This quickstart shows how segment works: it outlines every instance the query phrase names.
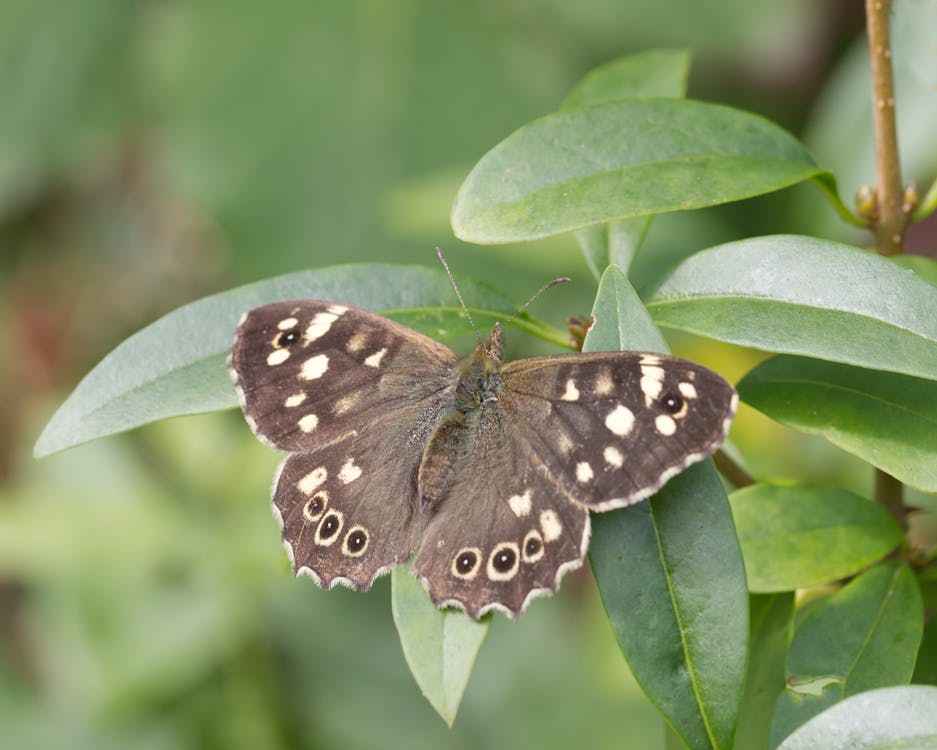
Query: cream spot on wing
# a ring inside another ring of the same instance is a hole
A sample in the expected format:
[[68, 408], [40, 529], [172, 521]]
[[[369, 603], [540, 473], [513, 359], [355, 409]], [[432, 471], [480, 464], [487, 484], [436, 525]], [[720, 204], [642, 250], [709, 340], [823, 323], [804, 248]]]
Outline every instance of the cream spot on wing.
[[576, 386], [574, 379], [571, 378], [566, 381], [566, 389], [564, 393], [561, 397], [562, 400], [567, 401], [578, 401], [580, 394], [578, 389]]
[[557, 445], [560, 451], [564, 454], [569, 454], [574, 446], [573, 442], [569, 435], [565, 432], [560, 430], [556, 432], [557, 440]]
[[284, 402], [284, 406], [288, 408], [293, 408], [302, 404], [307, 398], [307, 393], [302, 392], [291, 395]]
[[324, 466], [320, 466], [308, 474], [301, 478], [297, 484], [298, 488], [303, 494], [310, 495], [321, 485], [327, 480], [328, 472]]
[[643, 376], [640, 381], [640, 387], [645, 396], [645, 402], [649, 405], [658, 399], [661, 393], [663, 384], [662, 381], [653, 377]]
[[367, 357], [364, 361], [364, 364], [371, 367], [379, 367], [380, 362], [381, 360], [387, 352], [387, 348], [385, 347]]
[[346, 306], [336, 304], [332, 305], [328, 308], [329, 311], [339, 317], [350, 309]]
[[346, 350], [350, 353], [356, 353], [362, 350], [365, 346], [368, 338], [368, 334], [364, 332], [357, 332], [349, 338], [346, 344]]
[[311, 380], [320, 378], [328, 369], [329, 359], [327, 355], [323, 354], [319, 354], [308, 359], [304, 362], [301, 370], [300, 377], [305, 380]]
[[659, 356], [652, 354], [646, 354], [641, 357], [640, 362], [642, 365], [657, 366], [661, 364], [661, 360]]
[[581, 483], [585, 483], [591, 480], [594, 475], [591, 465], [587, 462], [584, 461], [577, 464], [576, 471], [577, 480]]
[[603, 370], [597, 376], [593, 388], [594, 395], [599, 396], [607, 396], [613, 391], [613, 381], [609, 373]]
[[682, 396], [687, 399], [693, 399], [697, 398], [698, 394], [694, 385], [688, 382], [682, 382], [677, 386]]
[[624, 461], [624, 457], [621, 451], [616, 446], [607, 446], [603, 452], [603, 456], [607, 464], [615, 468], [622, 468]]
[[607, 416], [605, 420], [605, 424], [608, 429], [615, 434], [620, 436], [624, 436], [630, 433], [634, 425], [634, 415], [628, 408], [619, 403]]
[[319, 421], [317, 415], [311, 413], [302, 417], [298, 422], [299, 427], [303, 432], [310, 433], [317, 427]]
[[339, 317], [334, 314], [326, 312], [320, 312], [313, 316], [304, 333], [304, 340], [309, 343], [316, 340], [328, 332], [335, 320]]
[[508, 500], [509, 505], [515, 516], [520, 517], [526, 516], [530, 513], [531, 507], [532, 491], [528, 488], [523, 494], [513, 495]]
[[277, 326], [279, 330], [288, 330], [294, 327], [298, 324], [298, 319], [294, 317], [289, 317], [279, 321]]
[[354, 464], [354, 458], [348, 458], [338, 474], [338, 478], [342, 483], [346, 485], [360, 477], [362, 473], [361, 468]]
[[337, 416], [341, 416], [351, 410], [357, 403], [360, 399], [360, 392], [354, 392], [343, 397], [336, 402], [333, 407], [333, 411]]
[[546, 542], [551, 542], [559, 538], [562, 534], [563, 527], [555, 511], [549, 509], [541, 512], [539, 520], [543, 537]]
[[267, 358], [267, 364], [271, 366], [279, 365], [286, 361], [290, 356], [290, 350], [281, 348], [280, 349], [276, 349], [269, 354]]
[[676, 423], [673, 418], [668, 415], [663, 414], [656, 416], [655, 423], [656, 429], [662, 434], [668, 436], [673, 435], [676, 430]]

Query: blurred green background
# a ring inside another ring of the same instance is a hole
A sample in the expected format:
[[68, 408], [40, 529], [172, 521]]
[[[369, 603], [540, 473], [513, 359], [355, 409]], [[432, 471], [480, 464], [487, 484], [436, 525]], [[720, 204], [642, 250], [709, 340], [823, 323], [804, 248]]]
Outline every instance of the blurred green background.
[[[341, 748], [663, 747], [665, 731], [620, 656], [586, 570], [567, 577], [557, 598], [536, 602], [516, 625], [496, 615], [453, 730], [448, 730], [420, 695], [407, 670], [390, 616], [387, 579], [367, 595], [324, 591], [290, 576], [267, 499], [276, 456], [256, 442], [235, 412], [172, 420], [36, 462], [30, 449], [43, 424], [82, 375], [123, 338], [175, 306], [233, 285], [303, 268], [353, 261], [436, 262], [432, 247], [442, 245], [456, 273], [488, 280], [521, 302], [557, 274], [575, 279], [539, 300], [533, 312], [559, 326], [567, 314], [588, 313], [595, 285], [570, 236], [518, 247], [468, 247], [453, 239], [447, 217], [457, 186], [475, 161], [514, 128], [551, 110], [588, 69], [625, 53], [657, 47], [689, 47], [696, 55], [689, 95], [755, 110], [806, 138], [822, 164], [848, 170], [844, 194], [871, 178], [871, 143], [863, 129], [862, 6], [852, 0], [578, 0], [276, 0], [262, 4], [237, 0], [81, 0], [60, 3], [0, 0], [0, 714], [0, 746], [39, 748]], [[640, 285], [697, 248], [754, 234], [801, 231], [860, 241], [834, 221], [816, 189], [806, 186], [745, 203], [656, 219], [633, 274]], [[733, 432], [739, 443], [760, 435], [764, 446], [746, 456], [760, 475], [806, 474], [866, 489], [870, 472], [819, 441], [803, 441], [746, 411]], [[679, 338], [674, 347], [737, 377], [754, 361], [752, 354]], [[924, 179], [935, 172], [933, 149], [908, 129], [906, 169]], [[535, 350], [539, 342], [512, 341], [515, 354]], [[933, 227], [911, 240], [932, 247]]]

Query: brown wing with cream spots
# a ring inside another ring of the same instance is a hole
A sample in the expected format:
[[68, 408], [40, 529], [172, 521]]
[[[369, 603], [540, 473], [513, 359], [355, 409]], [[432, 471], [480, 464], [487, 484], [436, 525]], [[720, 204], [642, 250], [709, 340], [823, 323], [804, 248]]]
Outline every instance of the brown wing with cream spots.
[[392, 565], [407, 561], [414, 553], [425, 523], [425, 514], [418, 513], [415, 488], [415, 473], [422, 449], [422, 439], [409, 440], [414, 415], [403, 412], [398, 419], [381, 422], [379, 441], [368, 431], [352, 435], [317, 452], [293, 454], [284, 461], [275, 484], [273, 506], [282, 527], [283, 540], [296, 574], [309, 576], [326, 589], [340, 584], [361, 590], [370, 588], [375, 578], [387, 572]]
[[436, 606], [457, 606], [476, 618], [495, 608], [513, 618], [521, 614], [534, 596], [555, 592], [564, 573], [581, 565], [589, 541], [589, 513], [569, 497], [558, 484], [552, 467], [533, 452], [498, 405], [488, 404], [467, 415], [456, 442], [460, 445], [449, 483], [430, 520], [413, 566]]
[[635, 503], [656, 491], [675, 474], [710, 455], [724, 439], [738, 402], [734, 388], [718, 374], [698, 364], [671, 356], [637, 352], [606, 352], [529, 358], [505, 364], [502, 370], [504, 389], [500, 397], [503, 409], [516, 423], [530, 451], [542, 457], [566, 493], [591, 510], [607, 510]]
[[402, 325], [360, 309], [328, 301], [304, 300], [272, 303], [249, 311], [240, 322], [228, 365], [247, 420], [258, 437], [278, 449], [293, 451], [311, 449], [365, 428], [401, 409], [412, 413], [413, 404], [424, 401], [429, 414], [450, 384], [451, 372], [458, 359], [452, 350]]

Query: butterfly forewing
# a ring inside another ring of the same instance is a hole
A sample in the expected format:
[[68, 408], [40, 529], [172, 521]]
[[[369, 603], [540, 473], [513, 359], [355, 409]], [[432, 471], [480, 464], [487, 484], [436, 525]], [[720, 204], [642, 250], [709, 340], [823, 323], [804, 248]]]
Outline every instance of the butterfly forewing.
[[248, 423], [261, 439], [282, 450], [299, 451], [329, 443], [347, 433], [371, 427], [376, 419], [382, 420], [399, 409], [408, 409], [416, 402], [447, 398], [451, 371], [458, 358], [450, 349], [404, 326], [363, 310], [332, 302], [303, 300], [273, 303], [250, 311], [240, 323], [229, 363]]
[[652, 353], [630, 352], [599, 353], [537, 357], [504, 364], [502, 406], [516, 424], [523, 425], [522, 434], [530, 452], [541, 456], [566, 492], [578, 502], [593, 510], [606, 510], [631, 504], [655, 492], [672, 476], [712, 453], [725, 437], [737, 404], [736, 392], [723, 378], [706, 368], [683, 359]]

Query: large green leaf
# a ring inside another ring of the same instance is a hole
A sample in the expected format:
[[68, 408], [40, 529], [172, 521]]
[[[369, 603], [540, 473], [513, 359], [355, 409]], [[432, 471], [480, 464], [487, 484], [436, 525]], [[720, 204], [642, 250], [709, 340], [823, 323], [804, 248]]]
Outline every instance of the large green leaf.
[[454, 721], [477, 655], [488, 629], [490, 617], [476, 622], [463, 613], [452, 609], [440, 610], [434, 606], [420, 583], [407, 567], [398, 566], [391, 572], [393, 616], [407, 663], [423, 694], [450, 727]]
[[868, 691], [844, 700], [815, 717], [788, 737], [780, 746], [779, 750], [904, 750], [933, 750], [937, 745], [937, 688], [926, 686], [898, 686]]
[[710, 206], [773, 191], [819, 175], [821, 171], [800, 143], [780, 127], [755, 115], [717, 105], [681, 99], [642, 99], [618, 101], [553, 113], [519, 129], [483, 157], [462, 184], [453, 206], [452, 225], [456, 235], [467, 241], [488, 244], [534, 239], [617, 219]]
[[799, 357], [781, 356], [765, 361], [747, 374], [738, 385], [741, 398], [776, 421], [804, 432], [822, 435], [839, 447], [861, 458], [906, 483], [930, 492], [937, 491], [937, 381]]
[[[648, 502], [594, 516], [590, 561], [613, 631], [637, 680], [674, 729], [691, 748], [731, 748], [745, 674], [748, 608], [743, 566], [725, 493], [710, 460], [674, 478]], [[585, 349], [591, 351], [630, 348], [662, 351], [662, 340], [621, 271], [611, 266], [603, 276], [594, 310], [596, 323], [587, 336]]]
[[754, 592], [788, 591], [834, 581], [856, 573], [887, 554], [903, 542], [903, 532], [887, 511], [877, 504], [843, 489], [817, 486], [774, 486], [759, 484], [734, 492], [730, 497], [733, 515], [745, 563], [749, 589]]
[[787, 659], [787, 688], [778, 704], [771, 730], [772, 746], [776, 745], [796, 728], [827, 707], [847, 696], [875, 688], [907, 683], [911, 678], [923, 628], [923, 607], [920, 592], [912, 572], [905, 564], [889, 563], [870, 569], [812, 610], [797, 629]]
[[686, 50], [649, 50], [620, 58], [593, 69], [576, 85], [561, 105], [560, 110], [578, 108], [628, 98], [672, 97], [676, 98], [685, 96], [692, 55]]
[[[224, 365], [240, 314], [253, 307], [276, 300], [306, 298], [333, 299], [382, 313], [441, 339], [470, 332], [445, 273], [421, 267], [374, 264], [339, 266], [290, 274], [210, 296], [175, 310], [127, 339], [105, 357], [82, 381], [54, 415], [35, 444], [34, 453], [38, 457], [163, 418], [229, 408], [238, 404]], [[484, 285], [461, 280], [463, 295], [474, 304], [472, 311], [479, 323], [514, 309], [507, 299]]]
[[771, 720], [777, 698], [783, 692], [785, 684], [785, 660], [790, 638], [794, 606], [794, 596], [792, 592], [762, 595], [756, 594], [750, 596], [750, 655], [741, 712], [735, 739], [735, 747], [747, 750], [765, 750], [768, 745]]
[[700, 251], [678, 265], [647, 297], [647, 307], [655, 323], [762, 350], [804, 355], [937, 380], [937, 289], [881, 257], [846, 245], [808, 237], [781, 235], [739, 241]]

